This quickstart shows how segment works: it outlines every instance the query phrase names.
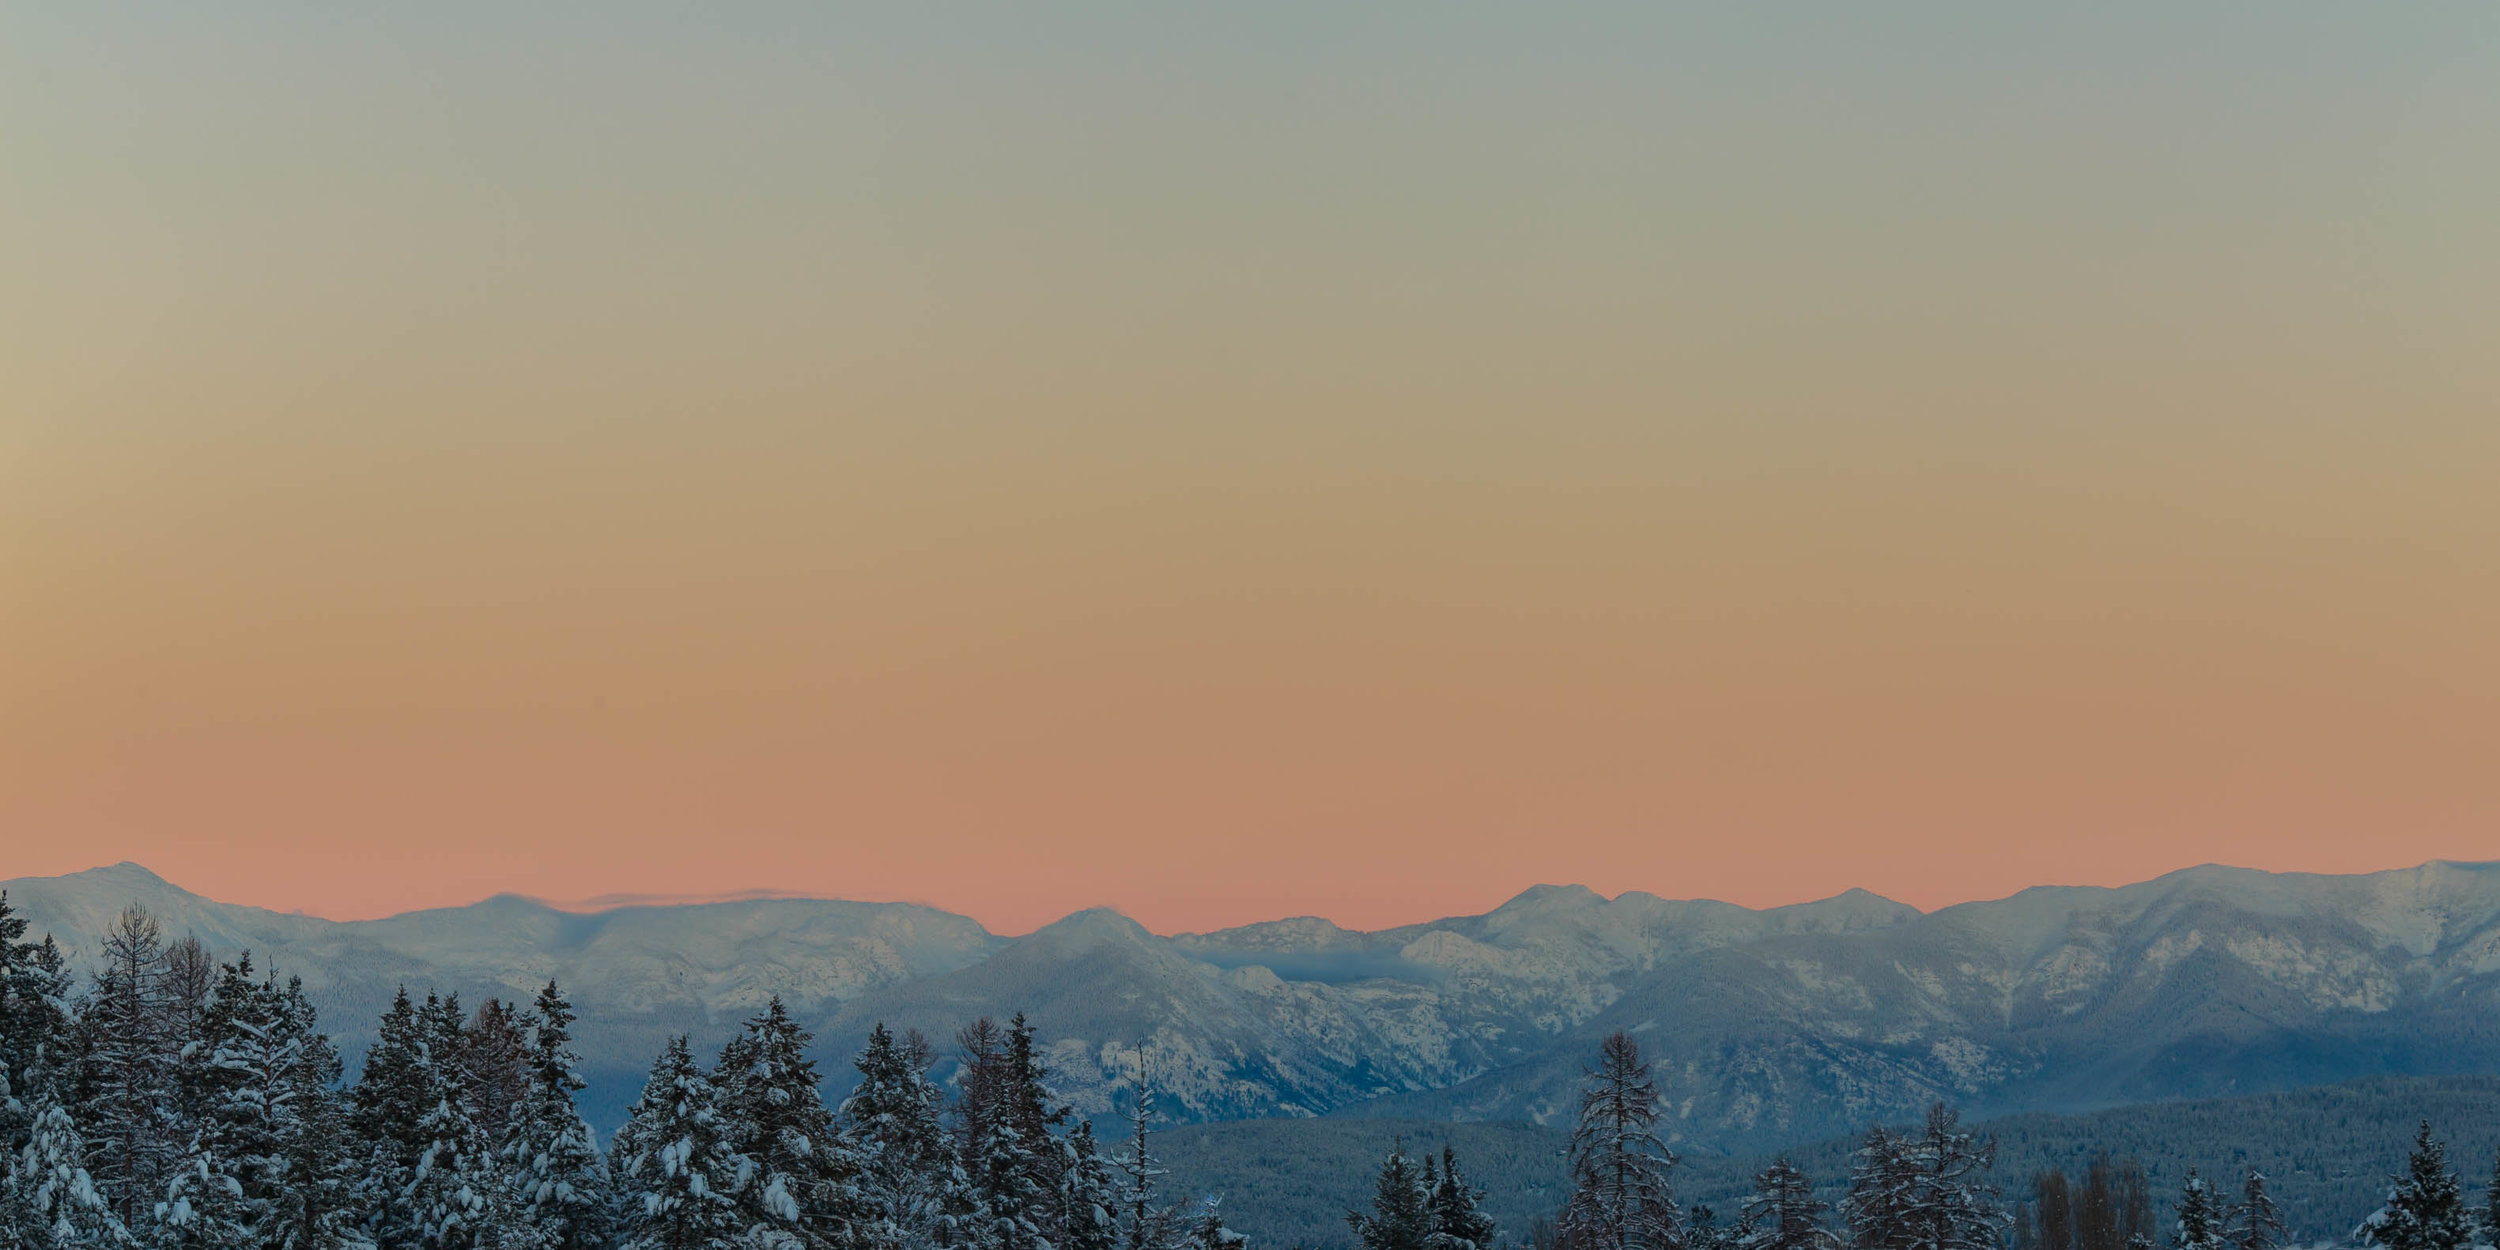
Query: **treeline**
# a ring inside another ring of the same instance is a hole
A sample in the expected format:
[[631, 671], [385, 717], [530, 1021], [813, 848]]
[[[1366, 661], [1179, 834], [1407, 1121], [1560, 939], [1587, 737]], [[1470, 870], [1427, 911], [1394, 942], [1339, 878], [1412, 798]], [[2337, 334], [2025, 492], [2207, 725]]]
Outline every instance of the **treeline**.
[[[1845, 1191], [1837, 1205], [1818, 1200], [1814, 1181], [1789, 1158], [1777, 1158], [1754, 1176], [1750, 1193], [1726, 1219], [1707, 1206], [1684, 1207], [1675, 1196], [1676, 1155], [1657, 1135], [1658, 1099], [1648, 1066], [1628, 1033], [1606, 1038], [1581, 1098], [1568, 1149], [1568, 1190], [1555, 1215], [1531, 1222], [1522, 1244], [1539, 1250], [2102, 1250], [2284, 1250], [2289, 1236], [2262, 1172], [2248, 1168], [2224, 1196], [2191, 1168], [2180, 1186], [2168, 1224], [2158, 1221], [2152, 1184], [2138, 1160], [2101, 1155], [2074, 1181], [2057, 1168], [2039, 1171], [2009, 1209], [1994, 1179], [1995, 1143], [1964, 1131], [1954, 1110], [1938, 1104], [1915, 1131], [1872, 1127], [1850, 1157]], [[2425, 1121], [2382, 1206], [2352, 1231], [2352, 1242], [2385, 1250], [2459, 1250], [2500, 1241], [2500, 1159], [2480, 1210], [2472, 1207], [2443, 1147]], [[1447, 1154], [1437, 1176], [1430, 1162], [1418, 1171], [1399, 1146], [1381, 1166], [1371, 1212], [1347, 1217], [1363, 1250], [1450, 1250], [1491, 1244], [1490, 1221], [1456, 1221], [1442, 1213], [1473, 1215], [1480, 1192], [1469, 1191]]]
[[352, 1085], [299, 982], [255, 971], [248, 953], [220, 965], [194, 940], [167, 941], [145, 910], [127, 909], [100, 944], [102, 966], [80, 987], [50, 937], [33, 942], [0, 894], [0, 1250], [145, 1247], [151, 1250], [1031, 1250], [1235, 1250], [1243, 1244], [1212, 1203], [1167, 1204], [1147, 1142], [1152, 1100], [1140, 1073], [1127, 1140], [1108, 1149], [1053, 1096], [1029, 1026], [977, 1020], [958, 1035], [955, 1095], [931, 1081], [932, 1045], [878, 1026], [854, 1061], [861, 1080], [839, 1107], [824, 1103], [808, 1035], [774, 999], [705, 1064], [681, 1035], [662, 1050], [628, 1122], [604, 1152], [574, 1103], [583, 1085], [571, 1044], [572, 1008], [552, 982], [524, 1007], [490, 999], [467, 1011], [454, 995], [396, 996]]

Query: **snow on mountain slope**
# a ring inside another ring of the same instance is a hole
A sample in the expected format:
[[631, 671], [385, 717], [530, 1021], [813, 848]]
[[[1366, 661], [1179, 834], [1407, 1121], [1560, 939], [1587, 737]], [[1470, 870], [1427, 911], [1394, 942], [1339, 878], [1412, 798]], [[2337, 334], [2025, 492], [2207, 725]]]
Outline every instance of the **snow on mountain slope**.
[[516, 897], [350, 925], [214, 903], [130, 865], [6, 884], [13, 904], [78, 952], [131, 900], [224, 953], [246, 946], [307, 982], [342, 1039], [357, 1047], [397, 983], [520, 997], [555, 976], [583, 1008], [595, 1108], [620, 1107], [659, 1041], [681, 1028], [710, 1043], [776, 991], [820, 1032], [830, 1081], [848, 1078], [842, 1057], [876, 1019], [923, 1030], [942, 1045], [970, 1017], [1027, 1012], [1049, 1045], [1061, 1088], [1085, 1111], [1107, 1111], [1142, 1053], [1169, 1110], [1191, 1119], [1332, 1114], [1551, 1119], [1563, 1113], [1597, 1037], [1629, 1028], [1655, 1057], [1677, 1140], [1729, 1150], [1849, 1130], [1943, 1097], [1991, 1114], [2277, 1088], [2377, 1073], [2500, 1072], [2500, 865], [2437, 864], [2347, 878], [2203, 867], [2120, 888], [2045, 887], [1928, 914], [1863, 892], [1772, 910], [1542, 885], [1490, 912], [1366, 934], [1308, 917], [1164, 939], [1111, 911], [1083, 912], [1022, 938], [1000, 939], [964, 917], [908, 905], [779, 899], [567, 913]]

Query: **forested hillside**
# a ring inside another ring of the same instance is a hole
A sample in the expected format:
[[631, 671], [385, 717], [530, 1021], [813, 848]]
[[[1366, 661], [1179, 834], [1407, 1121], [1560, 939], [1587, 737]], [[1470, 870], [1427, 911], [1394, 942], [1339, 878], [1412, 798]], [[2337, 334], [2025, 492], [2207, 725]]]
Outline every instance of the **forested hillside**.
[[[2141, 1159], [2166, 1228], [2185, 1168], [2193, 1165], [2226, 1189], [2250, 1166], [2266, 1174], [2295, 1239], [2341, 1242], [2383, 1199], [2420, 1119], [2429, 1119], [2479, 1188], [2500, 1149], [2500, 1077], [2380, 1078], [2294, 1091], [2119, 1108], [2082, 1115], [2024, 1114], [1978, 1123], [1973, 1130], [1997, 1143], [1994, 1175], [2009, 1206], [2022, 1199], [2033, 1174], [2055, 1168], [2080, 1178], [2096, 1153]], [[1344, 1212], [1369, 1200], [1375, 1167], [1399, 1141], [1421, 1154], [1452, 1145], [1486, 1195], [1484, 1205], [1507, 1229], [1524, 1234], [1533, 1218], [1551, 1215], [1568, 1181], [1568, 1129], [1521, 1122], [1483, 1123], [1328, 1118], [1237, 1122], [1180, 1127], [1161, 1136], [1174, 1184], [1189, 1191], [1223, 1195], [1240, 1228], [1267, 1244], [1343, 1245], [1347, 1240]], [[1732, 1156], [1690, 1151], [1672, 1173], [1680, 1199], [1732, 1218], [1770, 1154]], [[1811, 1177], [1824, 1201], [1841, 1201], [1857, 1136], [1803, 1143], [1784, 1152]]]

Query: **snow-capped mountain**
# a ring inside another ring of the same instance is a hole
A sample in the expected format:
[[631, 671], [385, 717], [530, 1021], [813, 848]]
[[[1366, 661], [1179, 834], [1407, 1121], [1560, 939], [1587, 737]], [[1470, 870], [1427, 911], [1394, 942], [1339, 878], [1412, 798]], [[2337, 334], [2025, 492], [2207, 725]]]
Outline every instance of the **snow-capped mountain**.
[[1366, 934], [1307, 917], [1166, 939], [1110, 911], [1083, 912], [1021, 938], [998, 938], [967, 918], [915, 905], [786, 900], [638, 907], [582, 915], [511, 897], [368, 922], [338, 923], [207, 901], [132, 865], [6, 883], [10, 903], [80, 956], [127, 902], [149, 907], [166, 928], [303, 976], [341, 1040], [357, 1048], [396, 984], [520, 998], [556, 977], [581, 1006], [595, 1109], [621, 1106], [664, 1035], [682, 1029], [712, 1040], [776, 992], [818, 1028], [835, 1082], [848, 1074], [840, 1058], [875, 1019], [945, 1038], [967, 1018], [1026, 1011], [1052, 1046], [1060, 1087], [1082, 1107], [1101, 1110], [1142, 1056], [1167, 1108], [1198, 1119], [1327, 1114], [1552, 1119], [1562, 1114], [1596, 1037], [1629, 1028], [1654, 1057], [1677, 1137], [1688, 1145], [1733, 1150], [1836, 1133], [1946, 1097], [1981, 1112], [2075, 1108], [2324, 1082], [2377, 1073], [2500, 1072], [2500, 864], [2436, 864], [2348, 878], [2201, 867], [2120, 889], [2049, 887], [1927, 913], [1862, 892], [1773, 910], [1541, 885], [1489, 913]]

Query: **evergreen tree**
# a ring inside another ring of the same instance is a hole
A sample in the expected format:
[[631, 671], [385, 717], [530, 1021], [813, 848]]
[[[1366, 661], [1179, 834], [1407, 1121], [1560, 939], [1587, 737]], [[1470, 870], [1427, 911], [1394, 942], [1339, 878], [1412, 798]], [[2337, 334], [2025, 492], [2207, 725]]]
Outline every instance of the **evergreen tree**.
[[2363, 1224], [2362, 1233], [2367, 1242], [2391, 1250], [2459, 1250], [2473, 1243], [2473, 1219], [2465, 1207], [2458, 1176], [2446, 1163], [2444, 1144], [2433, 1138], [2427, 1120], [2420, 1125], [2405, 1175], [2398, 1177], [2384, 1207]]
[[824, 1106], [814, 1065], [805, 1053], [812, 1037], [791, 1019], [777, 994], [724, 1050], [716, 1080], [726, 1149], [747, 1162], [737, 1195], [752, 1241], [761, 1245], [786, 1240], [812, 1245], [870, 1246], [881, 1241], [879, 1216], [859, 1191], [860, 1169], [855, 1156], [839, 1138], [833, 1112]]
[[427, 1143], [418, 1158], [399, 1203], [407, 1224], [402, 1231], [410, 1245], [428, 1250], [467, 1250], [501, 1234], [510, 1214], [484, 1131], [471, 1118], [462, 1101], [447, 1090], [417, 1127]]
[[928, 1076], [928, 1045], [915, 1033], [900, 1040], [879, 1022], [854, 1062], [861, 1079], [840, 1110], [844, 1142], [860, 1161], [867, 1198], [908, 1246], [960, 1247], [978, 1245], [988, 1235], [988, 1217], [940, 1117], [941, 1093]]
[[258, 1245], [255, 1214], [233, 1160], [217, 1153], [209, 1141], [196, 1136], [191, 1146], [179, 1156], [169, 1175], [165, 1199], [156, 1204], [148, 1244], [161, 1250], [251, 1250]]
[[2225, 1219], [2224, 1236], [2231, 1250], [2280, 1250], [2287, 1238], [2286, 1226], [2266, 1188], [2266, 1177], [2252, 1167], [2246, 1173], [2242, 1199], [2231, 1208]]
[[15, 1241], [15, 1250], [95, 1250], [133, 1244], [107, 1197], [82, 1164], [86, 1143], [68, 1111], [44, 1082], [31, 1082], [45, 1091], [30, 1101], [28, 1138], [0, 1177], [0, 1245]]
[[0, 891], [0, 1165], [18, 1152], [32, 1137], [35, 1109], [47, 1091], [40, 1087], [62, 1071], [71, 1050], [71, 1021], [68, 1002], [71, 981], [64, 958], [48, 934], [40, 941], [26, 940], [27, 920], [11, 911], [5, 891]]
[[515, 1111], [529, 1088], [530, 1076], [525, 1014], [491, 996], [483, 1002], [461, 1033], [458, 1073], [469, 1115], [491, 1145], [499, 1149], [507, 1140]]
[[2223, 1250], [2222, 1221], [2209, 1186], [2194, 1168], [2189, 1168], [2178, 1203], [2176, 1226], [2171, 1241], [2174, 1250]]
[[1851, 1250], [1909, 1250], [1913, 1243], [1914, 1212], [1918, 1203], [1917, 1170], [1910, 1144], [1904, 1137], [1880, 1125], [1871, 1129], [1854, 1154], [1849, 1187], [1841, 1207]]
[[2150, 1181], [2141, 1160], [2131, 1154], [2118, 1161], [2115, 1183], [2118, 1229], [2121, 1242], [2129, 1250], [2153, 1250], [2157, 1242]]
[[1570, 1143], [1573, 1189], [1558, 1220], [1560, 1236], [1576, 1250], [1680, 1250], [1683, 1239], [1680, 1216], [1668, 1181], [1676, 1159], [1655, 1133], [1657, 1092], [1647, 1064], [1629, 1034], [1617, 1031], [1602, 1042], [1598, 1067], [1589, 1073]]
[[1429, 1203], [1431, 1194], [1422, 1171], [1405, 1155], [1401, 1139], [1383, 1162], [1377, 1175], [1370, 1215], [1349, 1211], [1345, 1217], [1363, 1250], [1427, 1250], [1433, 1227]]
[[1997, 1190], [1987, 1177], [1993, 1166], [1993, 1147], [1960, 1130], [1958, 1113], [1940, 1103], [1930, 1109], [1923, 1133], [1915, 1142], [1911, 1158], [1915, 1180], [1909, 1243], [1916, 1250], [1998, 1250], [2005, 1218]]
[[655, 1063], [642, 1094], [613, 1146], [611, 1170], [621, 1194], [621, 1250], [730, 1250], [742, 1230], [736, 1197], [741, 1162], [727, 1147], [714, 1087], [695, 1062], [685, 1036], [673, 1038]]
[[[209, 992], [185, 1010], [195, 1035], [180, 1052], [180, 1083], [191, 1109], [190, 1132], [163, 1199], [156, 1208], [160, 1245], [209, 1248], [265, 1243], [276, 1222], [279, 1197], [287, 1186], [285, 1139], [292, 1130], [292, 1099], [286, 1076], [296, 1061], [295, 1040], [280, 1036], [275, 987], [253, 982], [249, 952], [219, 969]], [[186, 983], [178, 997], [192, 994]]]
[[1147, 1144], [1155, 1106], [1142, 1050], [1138, 1052], [1131, 1078], [1130, 1142], [1114, 1163], [1120, 1175], [1119, 1199], [1121, 1206], [1119, 1246], [1124, 1250], [1166, 1250], [1177, 1243], [1184, 1233], [1178, 1210], [1157, 1200], [1157, 1188], [1166, 1171], [1158, 1165]]
[[571, 1049], [572, 1008], [552, 980], [539, 994], [525, 1023], [527, 1046], [523, 1059], [527, 1083], [510, 1116], [510, 1128], [502, 1149], [504, 1179], [511, 1188], [514, 1216], [511, 1241], [516, 1250], [598, 1250], [607, 1245], [611, 1229], [608, 1175], [592, 1130], [577, 1110], [574, 1097], [585, 1085], [577, 1070], [579, 1061]]
[[1479, 1208], [1485, 1192], [1469, 1184], [1456, 1163], [1454, 1148], [1445, 1144], [1437, 1179], [1427, 1203], [1432, 1233], [1430, 1244], [1433, 1250], [1493, 1250], [1499, 1233], [1495, 1221]]
[[368, 1213], [367, 1228], [382, 1250], [402, 1250], [419, 1244], [415, 1220], [405, 1199], [421, 1159], [432, 1142], [426, 1121], [445, 1099], [445, 1088], [434, 1067], [425, 1018], [402, 986], [381, 1019], [377, 1039], [367, 1053], [360, 1077], [352, 1093], [349, 1120], [362, 1156], [355, 1202]]
[[1120, 1207], [1119, 1192], [1109, 1166], [1100, 1153], [1091, 1121], [1080, 1121], [1062, 1144], [1063, 1154], [1055, 1250], [1117, 1250], [1122, 1241], [1117, 1213]]
[[2490, 1184], [2486, 1192], [2486, 1205], [2483, 1215], [2484, 1236], [2486, 1243], [2500, 1247], [2500, 1152], [2496, 1152]]
[[338, 1088], [343, 1064], [330, 1038], [318, 1030], [317, 1015], [297, 977], [280, 987], [270, 984], [271, 1021], [265, 1056], [254, 1063], [272, 1074], [267, 1086], [272, 1105], [282, 1104], [278, 1167], [282, 1182], [276, 1185], [264, 1243], [274, 1250], [367, 1250], [372, 1244], [364, 1231], [357, 1197], [362, 1159]]
[[1838, 1250], [1838, 1238], [1824, 1226], [1823, 1218], [1829, 1205], [1816, 1199], [1810, 1179], [1784, 1156], [1755, 1176], [1753, 1193], [1743, 1207], [1743, 1250]]
[[1047, 1245], [1055, 1205], [1056, 1179], [1040, 1156], [1058, 1154], [1047, 1134], [1046, 1093], [1041, 1086], [1042, 1071], [1032, 1051], [1030, 1029], [1020, 1014], [1005, 1034], [987, 1017], [977, 1020], [959, 1035], [962, 1093], [959, 1102], [964, 1165], [989, 1226], [985, 1241], [1001, 1250], [1034, 1250]]

